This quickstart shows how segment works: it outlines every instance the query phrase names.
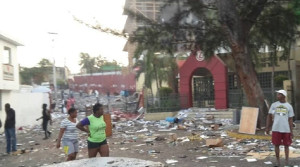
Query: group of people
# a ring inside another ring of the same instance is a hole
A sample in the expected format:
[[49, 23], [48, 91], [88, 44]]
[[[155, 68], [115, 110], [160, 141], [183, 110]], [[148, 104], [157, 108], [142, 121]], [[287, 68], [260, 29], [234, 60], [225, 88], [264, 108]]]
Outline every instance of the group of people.
[[[106, 124], [104, 120], [103, 113], [104, 113], [102, 104], [96, 103], [93, 107], [93, 114], [78, 122], [77, 115], [77, 111], [74, 107], [68, 108], [68, 117], [63, 120], [60, 125], [60, 129], [57, 141], [56, 147], [59, 148], [62, 146], [64, 151], [67, 156], [67, 161], [75, 160], [77, 154], [79, 150], [78, 139], [79, 130], [86, 132], [88, 135], [87, 144], [88, 142], [88, 154], [89, 158], [96, 157], [98, 153], [103, 157], [109, 157], [109, 148], [106, 139], [106, 135], [105, 131], [106, 127]], [[43, 119], [42, 126], [45, 133], [45, 138], [43, 139], [47, 139], [51, 134], [47, 128], [48, 122], [52, 123], [51, 115], [49, 110], [47, 110], [47, 104], [43, 104], [42, 109], [43, 107], [42, 116], [36, 120]]]
[[[79, 149], [78, 142], [78, 138], [79, 130], [87, 133], [88, 135], [87, 141], [88, 145], [88, 154], [89, 158], [96, 157], [98, 153], [103, 157], [109, 157], [109, 148], [107, 143], [105, 130], [106, 126], [103, 115], [104, 114], [103, 105], [97, 102], [93, 107], [93, 114], [80, 121], [77, 120], [77, 109], [73, 108], [73, 107], [68, 110], [68, 117], [63, 120], [60, 125], [60, 129], [57, 141], [56, 147], [60, 148], [62, 144], [63, 149], [67, 156], [67, 161], [75, 160]], [[5, 104], [6, 118], [4, 128], [5, 126], [5, 134], [7, 143], [6, 150], [7, 154], [17, 151], [16, 144], [15, 116], [15, 112], [10, 106], [10, 104]], [[47, 129], [48, 124], [52, 122], [50, 110], [47, 109], [47, 104], [42, 104], [42, 116], [36, 120], [43, 119], [42, 126], [45, 133], [45, 138], [43, 139], [48, 139], [52, 133]], [[0, 120], [0, 128], [2, 126]]]
[[89, 158], [96, 157], [98, 153], [103, 157], [109, 157], [109, 148], [107, 143], [105, 130], [106, 128], [106, 124], [103, 116], [104, 112], [102, 104], [96, 103], [93, 107], [93, 114], [80, 121], [77, 120], [77, 110], [74, 108], [70, 108], [68, 111], [69, 116], [62, 121], [60, 125], [60, 130], [57, 141], [56, 147], [60, 149], [61, 143], [63, 148], [63, 149], [67, 156], [67, 161], [75, 160], [78, 152], [78, 129], [88, 134], [88, 140], [87, 138], [88, 148], [88, 154]]
[[[96, 157], [98, 153], [103, 157], [109, 157], [109, 149], [105, 134], [106, 124], [103, 115], [104, 114], [103, 107], [100, 103], [96, 103], [93, 107], [93, 114], [80, 121], [77, 120], [77, 110], [73, 107], [68, 110], [69, 116], [62, 121], [60, 125], [60, 130], [57, 141], [56, 147], [60, 149], [61, 143], [64, 151], [67, 155], [67, 161], [75, 160], [78, 152], [78, 129], [88, 134], [87, 142], [88, 144], [88, 154], [89, 158]], [[280, 151], [279, 146], [284, 144], [286, 165], [289, 163], [289, 146], [291, 145], [293, 136], [293, 120], [294, 114], [293, 107], [286, 101], [287, 93], [284, 89], [277, 91], [277, 97], [278, 101], [273, 103], [269, 109], [267, 120], [266, 131], [267, 135], [272, 129], [272, 142], [275, 147], [275, 150], [277, 165], [280, 166]], [[16, 151], [15, 117], [15, 111], [11, 108], [9, 103], [5, 104], [6, 118], [4, 128], [5, 126], [5, 134], [7, 142], [6, 152], [8, 153]], [[52, 123], [50, 111], [47, 109], [47, 105], [44, 103], [42, 107], [43, 111], [43, 116], [37, 119], [43, 119], [43, 128], [45, 132], [45, 140], [52, 134], [47, 129], [48, 122]], [[0, 128], [1, 126], [1, 120], [0, 122]]]
[[[63, 120], [60, 125], [60, 129], [57, 141], [56, 147], [59, 148], [62, 146], [64, 151], [67, 156], [67, 161], [75, 160], [77, 154], [79, 150], [78, 139], [79, 130], [86, 132], [88, 135], [87, 144], [88, 142], [88, 154], [89, 158], [96, 157], [98, 153], [103, 157], [109, 157], [109, 148], [107, 143], [105, 130], [106, 128], [106, 124], [104, 120], [103, 114], [104, 112], [102, 104], [96, 103], [93, 107], [93, 114], [78, 122], [77, 115], [77, 111], [74, 107], [68, 108], [68, 117]], [[47, 139], [51, 134], [47, 128], [48, 122], [52, 123], [51, 115], [49, 110], [47, 110], [47, 104], [43, 104], [42, 109], [43, 107], [42, 116], [36, 120], [43, 119], [42, 126], [45, 133], [45, 138], [43, 139]]]

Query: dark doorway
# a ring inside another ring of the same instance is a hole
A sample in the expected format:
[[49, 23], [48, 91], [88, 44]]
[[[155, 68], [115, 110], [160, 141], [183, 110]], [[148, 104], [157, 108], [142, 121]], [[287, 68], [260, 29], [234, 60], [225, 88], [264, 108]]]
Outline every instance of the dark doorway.
[[203, 68], [198, 68], [194, 73], [193, 78], [192, 76], [193, 82], [192, 80], [193, 86], [193, 107], [202, 107], [200, 108], [214, 107], [215, 96], [214, 87], [214, 82], [213, 78], [211, 74], [207, 69]]

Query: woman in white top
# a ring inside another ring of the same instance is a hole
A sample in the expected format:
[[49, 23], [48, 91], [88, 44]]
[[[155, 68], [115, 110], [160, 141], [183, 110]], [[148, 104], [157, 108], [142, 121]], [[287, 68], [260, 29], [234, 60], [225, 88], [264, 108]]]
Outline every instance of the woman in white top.
[[78, 134], [79, 132], [77, 128], [76, 127], [77, 122], [78, 124], [77, 115], [77, 110], [74, 108], [70, 108], [68, 111], [69, 117], [64, 119], [61, 123], [60, 127], [60, 131], [58, 136], [56, 148], [60, 148], [61, 140], [62, 142], [63, 148], [65, 153], [68, 155], [67, 160], [68, 161], [75, 160], [78, 152]]

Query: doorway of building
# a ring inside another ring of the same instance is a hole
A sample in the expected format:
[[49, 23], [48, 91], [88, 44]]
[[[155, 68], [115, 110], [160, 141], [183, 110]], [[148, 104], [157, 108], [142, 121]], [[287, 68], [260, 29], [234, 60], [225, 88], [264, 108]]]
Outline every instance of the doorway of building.
[[205, 68], [198, 68], [193, 74], [192, 80], [191, 84], [192, 82], [193, 102], [193, 107], [210, 108], [214, 107], [215, 101], [214, 82], [213, 77], [209, 70], [208, 70]]
[[[179, 73], [179, 91], [181, 96], [188, 96], [188, 103], [186, 103], [186, 99], [181, 99], [181, 108], [187, 108], [195, 106], [205, 107], [205, 106], [209, 107], [213, 107], [216, 109], [226, 109], [228, 105], [228, 101], [227, 92], [228, 89], [227, 84], [227, 68], [221, 60], [216, 56], [211, 57], [209, 60], [198, 61], [195, 56], [191, 54], [185, 62], [181, 67]], [[201, 102], [205, 104], [204, 106], [201, 106]]]

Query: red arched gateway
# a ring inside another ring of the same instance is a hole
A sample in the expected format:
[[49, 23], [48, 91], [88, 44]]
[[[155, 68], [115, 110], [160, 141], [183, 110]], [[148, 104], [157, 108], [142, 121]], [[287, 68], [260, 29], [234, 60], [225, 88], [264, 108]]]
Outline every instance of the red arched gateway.
[[216, 56], [214, 56], [209, 60], [196, 59], [196, 56], [192, 55], [188, 57], [188, 58], [179, 70], [180, 79], [179, 84], [180, 88], [179, 91], [181, 96], [183, 96], [187, 95], [188, 99], [188, 103], [186, 103], [186, 99], [182, 99], [181, 103], [181, 107], [184, 108], [188, 108], [193, 106], [192, 91], [192, 86], [191, 82], [193, 75], [194, 71], [195, 71], [200, 68], [204, 68], [210, 71], [214, 81], [214, 86], [215, 108], [218, 109], [224, 109], [228, 108], [227, 87], [227, 68], [222, 61]]

